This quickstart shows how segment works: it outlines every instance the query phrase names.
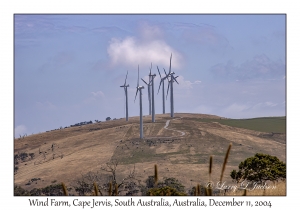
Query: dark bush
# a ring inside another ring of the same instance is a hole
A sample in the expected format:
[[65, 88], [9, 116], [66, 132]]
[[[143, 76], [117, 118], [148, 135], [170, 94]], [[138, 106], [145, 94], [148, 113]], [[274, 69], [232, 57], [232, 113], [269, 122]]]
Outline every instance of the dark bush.
[[160, 188], [154, 188], [150, 189], [147, 193], [148, 197], [149, 195], [152, 196], [186, 196], [186, 194], [182, 192], [179, 192], [175, 189], [168, 186]]
[[239, 164], [239, 171], [233, 170], [230, 175], [232, 179], [237, 180], [235, 181], [240, 182], [244, 180], [253, 181], [260, 183], [262, 183], [268, 180], [272, 181], [276, 181], [280, 179], [284, 180], [286, 177], [286, 164], [281, 161], [275, 156], [273, 156], [265, 154], [258, 153], [253, 157], [248, 158]]

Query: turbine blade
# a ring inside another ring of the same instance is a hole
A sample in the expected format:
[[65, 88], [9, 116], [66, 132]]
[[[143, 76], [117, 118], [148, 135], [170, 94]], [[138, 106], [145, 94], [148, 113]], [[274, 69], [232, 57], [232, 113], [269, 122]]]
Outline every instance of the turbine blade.
[[173, 78], [177, 84], [179, 84], [176, 79], [178, 76], [177, 77], [173, 77]]
[[167, 74], [164, 68], [163, 67], [166, 77], [167, 75]]
[[138, 87], [137, 89], [134, 102], [135, 102], [138, 91]]
[[163, 81], [163, 80], [162, 78], [159, 86], [158, 92], [157, 95], [159, 92], [161, 84]]
[[152, 86], [152, 80], [150, 80], [149, 85], [150, 86]]
[[150, 101], [150, 86], [148, 86], [148, 101]]
[[162, 78], [158, 67], [157, 65], [158, 72], [160, 76], [160, 78]]
[[171, 52], [170, 62], [169, 71], [169, 75], [171, 72], [171, 64], [172, 54]]
[[149, 76], [148, 86], [149, 84], [151, 87], [151, 76]]
[[126, 86], [126, 82], [128, 73], [128, 70], [126, 76], [124, 86]]
[[138, 66], [138, 75], [137, 84], [137, 88], [139, 85], [139, 64]]
[[151, 76], [152, 63], [151, 61], [150, 73]]
[[147, 82], [146, 82], [141, 78], [142, 81], [147, 85], [148, 85]]
[[168, 86], [167, 90], [166, 99], [167, 99], [169, 87], [170, 82], [168, 82]]

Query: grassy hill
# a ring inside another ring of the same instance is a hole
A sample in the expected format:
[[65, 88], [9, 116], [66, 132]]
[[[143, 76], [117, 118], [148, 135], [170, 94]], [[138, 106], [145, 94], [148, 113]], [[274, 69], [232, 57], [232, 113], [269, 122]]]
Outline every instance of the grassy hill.
[[[127, 123], [124, 119], [114, 120], [80, 126], [66, 128], [28, 136], [14, 141], [14, 153], [17, 157], [29, 155], [23, 159], [18, 159], [17, 170], [14, 176], [16, 185], [28, 190], [47, 186], [51, 184], [63, 182], [68, 186], [73, 186], [76, 181], [89, 172], [99, 172], [101, 176], [106, 174], [100, 168], [113, 159], [118, 161], [117, 172], [117, 181], [123, 179], [135, 168], [136, 178], [143, 182], [154, 173], [153, 165], [157, 163], [160, 179], [167, 177], [176, 177], [186, 188], [190, 188], [198, 183], [204, 183], [208, 181], [208, 171], [209, 157], [213, 154], [213, 181], [217, 182], [219, 178], [223, 161], [228, 145], [233, 143], [225, 173], [224, 180], [231, 181], [229, 174], [233, 169], [237, 169], [239, 163], [245, 159], [259, 152], [277, 156], [281, 160], [285, 162], [286, 154], [286, 128], [285, 117], [260, 118], [239, 120], [222, 118], [218, 116], [198, 114], [184, 114], [176, 113], [174, 118], [170, 118], [168, 114], [162, 115], [156, 115], [156, 123], [151, 123], [151, 116], [144, 116], [144, 139], [139, 139], [139, 117], [131, 117]], [[167, 121], [169, 121], [169, 125], [165, 128]]]
[[218, 122], [222, 124], [234, 127], [243, 128], [262, 132], [285, 133], [286, 133], [286, 117], [260, 117], [262, 118], [242, 119], [197, 119], [198, 121], [205, 122]]

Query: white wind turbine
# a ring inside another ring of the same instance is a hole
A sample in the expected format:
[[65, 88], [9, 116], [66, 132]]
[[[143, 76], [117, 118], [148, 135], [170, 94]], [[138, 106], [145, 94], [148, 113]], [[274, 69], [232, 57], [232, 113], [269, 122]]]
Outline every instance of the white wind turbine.
[[[148, 84], [142, 79], [143, 82], [147, 85], [148, 85], [148, 98], [151, 95], [152, 95], [152, 99], [150, 100], [149, 101], [149, 107], [153, 108], [152, 109], [151, 113], [152, 115], [152, 122], [155, 122], [155, 112], [154, 97], [154, 79], [156, 75], [157, 74], [151, 74], [152, 64], [151, 62], [151, 65], [150, 72], [148, 76], [149, 76], [149, 82]], [[152, 93], [153, 94], [149, 94], [149, 90], [151, 90], [149, 88], [151, 84], [152, 88]], [[152, 104], [150, 103], [152, 102]], [[151, 107], [150, 105], [151, 104]], [[149, 112], [150, 114], [150, 111]]]
[[[167, 94], [168, 96], [169, 85], [170, 87], [170, 110], [171, 108], [170, 112], [170, 116], [173, 117], [174, 117], [174, 105], [173, 88], [173, 83], [175, 80], [177, 84], [179, 84], [176, 79], [179, 76], [174, 77], [175, 72], [171, 72], [171, 63], [172, 55], [171, 53], [170, 61], [169, 72], [167, 76], [168, 78], [169, 83], [168, 84]], [[170, 76], [170, 80], [169, 78]]]
[[142, 89], [144, 89], [144, 86], [139, 86], [139, 65], [138, 67], [138, 78], [137, 82], [136, 93], [134, 102], [135, 102], [138, 91], [139, 91], [140, 95], [139, 98], [140, 96], [140, 139], [143, 139], [143, 119], [142, 104]]
[[126, 121], [128, 121], [128, 98], [127, 91], [127, 87], [129, 87], [129, 83], [127, 86], [126, 83], [128, 72], [128, 70], [127, 72], [124, 84], [125, 85], [119, 87], [123, 87], [125, 92], [126, 102]]

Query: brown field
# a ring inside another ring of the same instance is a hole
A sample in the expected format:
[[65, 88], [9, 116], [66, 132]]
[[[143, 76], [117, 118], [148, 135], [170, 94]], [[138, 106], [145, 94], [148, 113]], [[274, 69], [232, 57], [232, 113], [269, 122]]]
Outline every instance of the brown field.
[[[229, 144], [233, 143], [231, 149], [223, 180], [231, 184], [230, 172], [234, 169], [238, 169], [238, 164], [242, 161], [258, 152], [276, 156], [285, 163], [286, 156], [286, 134], [269, 135], [266, 133], [228, 126], [212, 121], [205, 122], [196, 119], [221, 119], [217, 116], [198, 114], [183, 114], [175, 113], [176, 118], [171, 119], [168, 114], [162, 115], [156, 115], [156, 122], [151, 124], [151, 116], [144, 116], [144, 139], [139, 139], [139, 117], [131, 117], [127, 123], [124, 119], [114, 120], [75, 127], [71, 127], [28, 136], [21, 139], [17, 138], [14, 142], [14, 154], [27, 153], [34, 153], [34, 157], [18, 164], [19, 169], [14, 176], [14, 184], [28, 190], [44, 187], [54, 183], [64, 182], [67, 186], [71, 186], [74, 181], [90, 171], [95, 172], [112, 159], [118, 160], [117, 177], [121, 181], [135, 165], [136, 178], [144, 182], [147, 177], [154, 174], [154, 164], [157, 164], [159, 180], [165, 177], [173, 177], [179, 180], [187, 189], [197, 185], [197, 183], [203, 184], [208, 181], [208, 174], [209, 156], [213, 155], [212, 181], [219, 182], [223, 160]], [[168, 129], [163, 128], [168, 120], [170, 120]], [[36, 177], [37, 181], [29, 181]]]

